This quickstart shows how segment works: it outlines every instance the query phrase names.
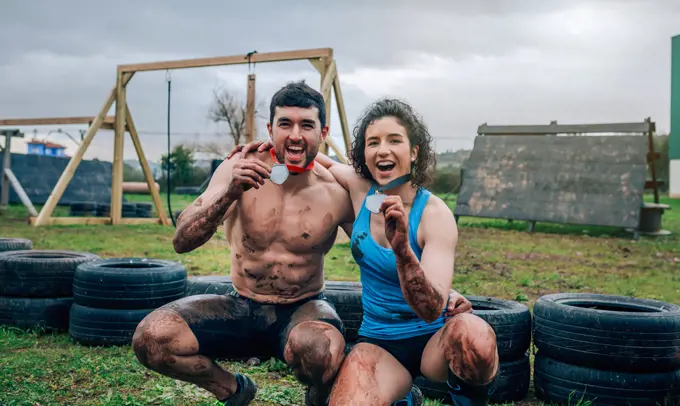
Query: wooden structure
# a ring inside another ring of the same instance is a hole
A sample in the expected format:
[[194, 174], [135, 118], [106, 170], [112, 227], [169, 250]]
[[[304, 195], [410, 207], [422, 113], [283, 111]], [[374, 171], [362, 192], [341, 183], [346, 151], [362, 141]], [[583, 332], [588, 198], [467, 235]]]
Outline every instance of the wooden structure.
[[[462, 169], [461, 189], [454, 213], [456, 217], [465, 216], [500, 218], [529, 221], [529, 231], [533, 230], [536, 221], [623, 227], [634, 230], [636, 239], [640, 232], [650, 231], [643, 221], [647, 210], [657, 210], [663, 206], [659, 204], [659, 185], [654, 164], [661, 154], [654, 152], [653, 136], [656, 125], [648, 118], [642, 122], [629, 123], [560, 125], [555, 122], [545, 125], [480, 126], [472, 154]], [[652, 189], [654, 197], [654, 204], [644, 204], [642, 196], [645, 189]], [[606, 136], [577, 137], [583, 134], [610, 134]]]
[[11, 166], [11, 144], [12, 138], [23, 138], [24, 134], [17, 129], [10, 130], [0, 130], [0, 135], [4, 136], [5, 140], [4, 147], [1, 147], [0, 150], [3, 154], [3, 164], [0, 170], [1, 187], [0, 192], [0, 212], [4, 212], [8, 209], [10, 185], [13, 187], [22, 202], [32, 215], [37, 215], [36, 211], [22, 186], [12, 171]]
[[[250, 63], [263, 63], [302, 60], [307, 60], [321, 73], [320, 91], [326, 103], [326, 118], [330, 125], [331, 91], [334, 90], [346, 151], [350, 148], [350, 132], [332, 48], [314, 49], [240, 55], [120, 65], [117, 68], [117, 78], [115, 86], [110, 91], [107, 99], [96, 117], [79, 117], [44, 119], [20, 119], [0, 120], [0, 125], [12, 125], [91, 124], [79, 148], [62, 174], [38, 216], [31, 219], [31, 223], [36, 226], [59, 224], [131, 224], [158, 223], [164, 225], [171, 224], [167, 217], [148, 164], [126, 98], [126, 87], [136, 72], [221, 66]], [[51, 217], [52, 213], [74, 174], [85, 152], [99, 129], [113, 129], [115, 133], [114, 137], [112, 185], [110, 218], [94, 217]], [[123, 176], [123, 158], [124, 136], [126, 131], [129, 133], [136, 151], [159, 218], [122, 218]], [[329, 145], [342, 162], [346, 162], [346, 157], [329, 136], [320, 151], [327, 153]], [[254, 76], [249, 76], [249, 98], [254, 99]], [[254, 100], [250, 100], [247, 106], [248, 114], [253, 114]], [[253, 133], [253, 119], [249, 118], [248, 122], [251, 138]], [[106, 115], [115, 103], [115, 115]]]

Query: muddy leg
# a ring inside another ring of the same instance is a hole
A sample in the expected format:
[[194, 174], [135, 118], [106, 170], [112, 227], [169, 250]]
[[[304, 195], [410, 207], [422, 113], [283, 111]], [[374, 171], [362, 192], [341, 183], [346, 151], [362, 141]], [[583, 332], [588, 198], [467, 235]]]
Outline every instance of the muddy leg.
[[424, 376], [431, 380], [440, 382], [449, 381], [453, 388], [457, 386], [463, 388], [463, 392], [467, 390], [471, 398], [488, 399], [488, 391], [497, 375], [499, 366], [499, 359], [496, 341], [496, 336], [490, 325], [477, 316], [467, 313], [457, 315], [447, 320], [445, 325], [429, 341], [423, 353], [421, 365], [421, 370]]
[[330, 406], [388, 406], [405, 397], [412, 385], [411, 375], [391, 354], [376, 345], [365, 343], [359, 343], [353, 347], [343, 363], [333, 386], [330, 397]]
[[294, 312], [283, 334], [283, 341], [282, 354], [285, 361], [293, 370], [298, 380], [308, 386], [307, 399], [307, 404], [316, 405], [325, 405], [327, 401], [333, 381], [344, 359], [345, 353], [345, 341], [341, 332], [342, 322], [333, 308], [326, 302], [322, 300], [315, 300], [306, 303]]
[[237, 385], [235, 376], [220, 367], [210, 359], [198, 354], [199, 345], [195, 336], [185, 321], [176, 312], [160, 309], [151, 313], [140, 322], [134, 334], [132, 342], [134, 351], [141, 364], [154, 371], [173, 378], [192, 383], [211, 392], [219, 399], [225, 399], [235, 392]]

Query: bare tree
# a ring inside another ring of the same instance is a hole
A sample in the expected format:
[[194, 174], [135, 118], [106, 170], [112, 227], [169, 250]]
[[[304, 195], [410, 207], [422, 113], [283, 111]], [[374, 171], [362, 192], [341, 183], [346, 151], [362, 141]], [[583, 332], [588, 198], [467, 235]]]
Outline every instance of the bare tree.
[[[225, 88], [213, 90], [213, 101], [209, 109], [209, 117], [214, 123], [225, 122], [228, 127], [227, 132], [234, 142], [233, 146], [246, 142], [246, 101], [236, 96], [234, 92]], [[255, 104], [255, 123], [258, 118], [266, 120], [267, 116], [262, 113], [264, 110], [264, 103], [260, 101]], [[211, 146], [211, 149], [220, 147], [216, 144]]]

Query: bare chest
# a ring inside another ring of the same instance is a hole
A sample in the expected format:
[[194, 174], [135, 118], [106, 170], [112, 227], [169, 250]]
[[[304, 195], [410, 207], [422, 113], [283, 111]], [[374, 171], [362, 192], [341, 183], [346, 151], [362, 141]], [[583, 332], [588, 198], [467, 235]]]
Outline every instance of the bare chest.
[[270, 190], [265, 193], [254, 194], [244, 197], [239, 204], [239, 221], [243, 234], [242, 238], [247, 240], [259, 248], [264, 248], [275, 243], [283, 244], [289, 248], [291, 252], [315, 250], [324, 250], [330, 239], [331, 244], [335, 237], [342, 213], [342, 207], [333, 199], [333, 195], [325, 187], [317, 187], [294, 194], [287, 194], [277, 190]]

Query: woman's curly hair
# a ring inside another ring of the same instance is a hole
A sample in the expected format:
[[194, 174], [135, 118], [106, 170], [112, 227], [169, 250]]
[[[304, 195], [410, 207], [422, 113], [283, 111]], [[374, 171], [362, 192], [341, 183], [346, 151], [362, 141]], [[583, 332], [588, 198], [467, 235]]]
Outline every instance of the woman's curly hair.
[[433, 140], [423, 120], [408, 104], [396, 99], [380, 99], [367, 108], [355, 127], [353, 131], [353, 139], [349, 153], [350, 161], [358, 174], [364, 178], [374, 181], [372, 176], [366, 165], [365, 152], [365, 135], [368, 125], [381, 118], [390, 116], [396, 118], [399, 123], [406, 129], [409, 141], [411, 147], [419, 146], [418, 154], [411, 167], [411, 183], [415, 186], [427, 186], [432, 182], [433, 178], [432, 174], [436, 165], [436, 155], [432, 147]]

